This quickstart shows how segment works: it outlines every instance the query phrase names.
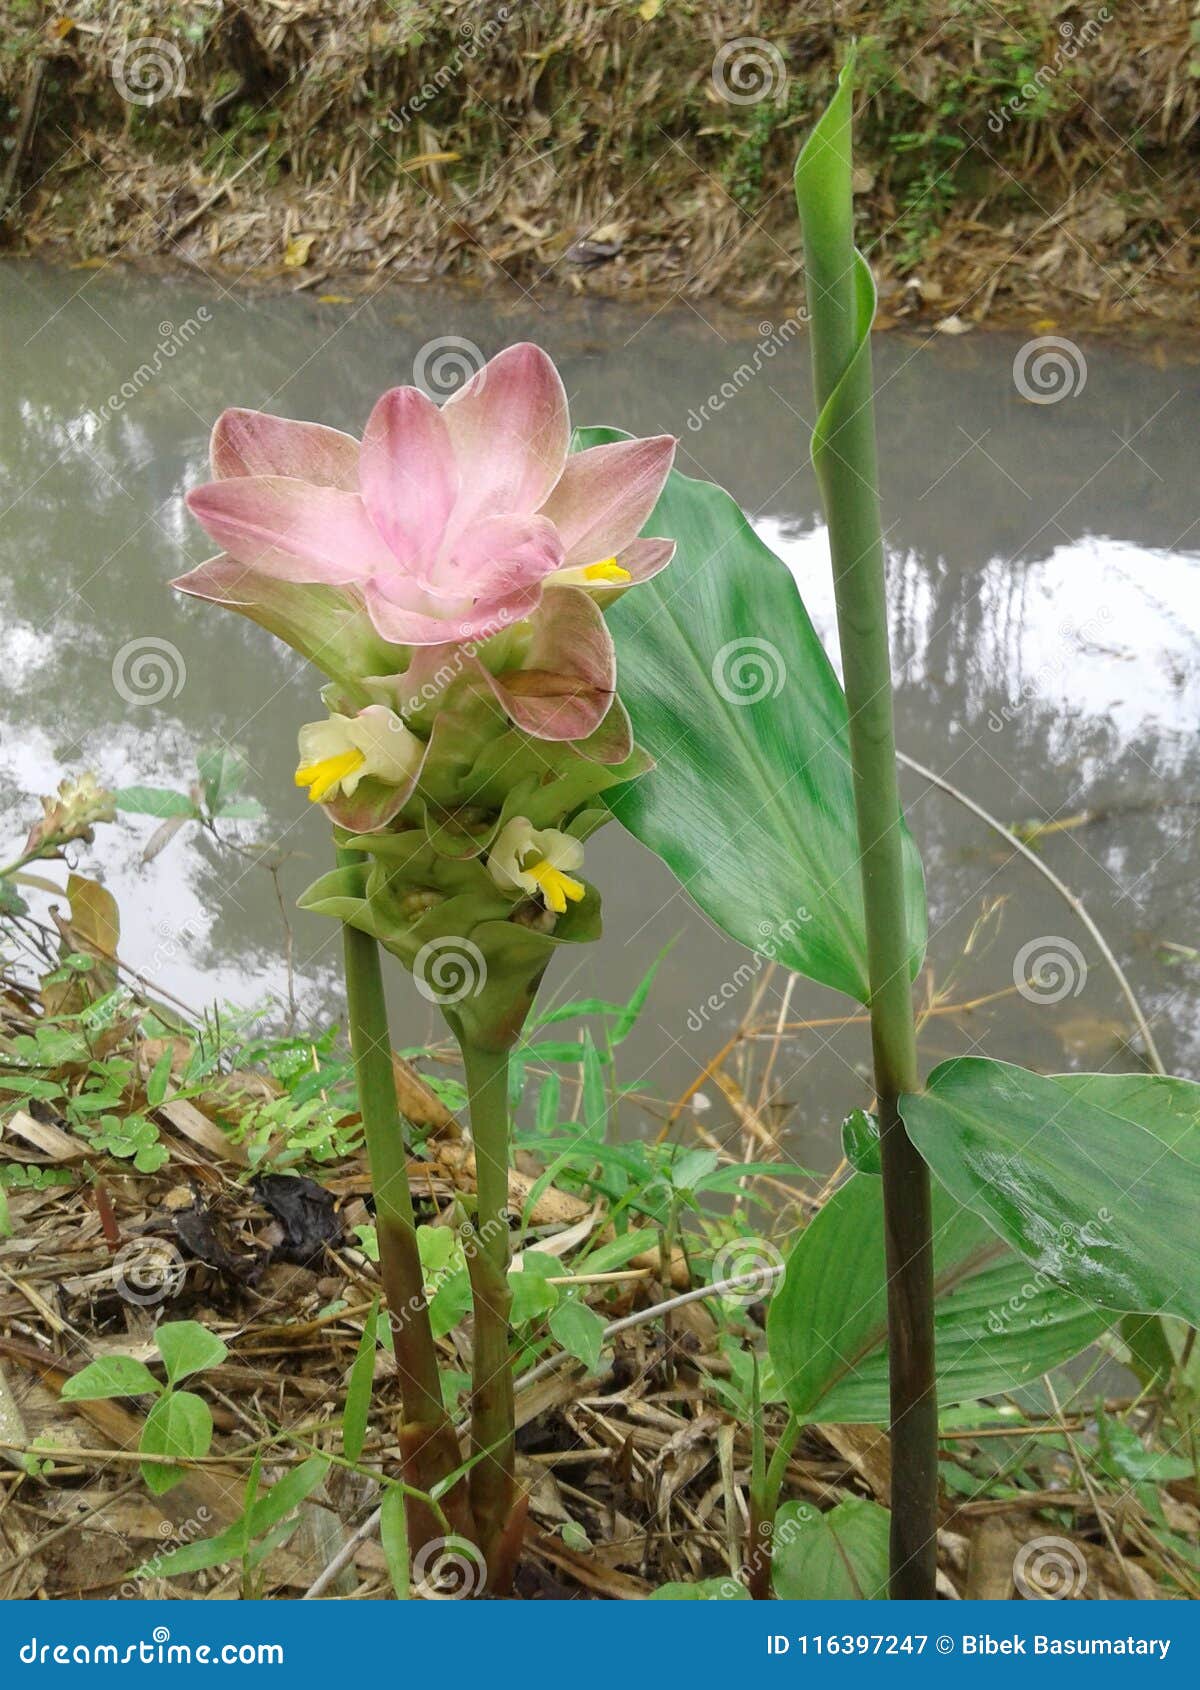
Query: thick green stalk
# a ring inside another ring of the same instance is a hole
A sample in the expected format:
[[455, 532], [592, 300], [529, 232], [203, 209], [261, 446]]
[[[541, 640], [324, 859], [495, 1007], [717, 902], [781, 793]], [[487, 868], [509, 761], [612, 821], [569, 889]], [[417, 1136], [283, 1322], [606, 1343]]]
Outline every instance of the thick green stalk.
[[509, 1051], [487, 1051], [460, 1037], [468, 1091], [477, 1183], [476, 1227], [467, 1252], [473, 1299], [472, 1464], [470, 1483], [471, 1512], [493, 1590], [505, 1580], [502, 1568], [511, 1560], [511, 1547], [504, 1541], [516, 1501], [514, 1392], [509, 1340], [510, 1292], [508, 1282], [510, 1252], [508, 1210], [509, 1113], [508, 1108]]
[[926, 1599], [935, 1595], [937, 1507], [937, 1421], [933, 1313], [934, 1294], [929, 1170], [907, 1136], [897, 1105], [901, 1094], [919, 1089], [905, 898], [905, 878], [895, 751], [885, 571], [880, 521], [869, 334], [875, 296], [869, 272], [853, 246], [851, 188], [851, 81], [847, 65], [835, 97], [803, 150], [796, 171], [797, 198], [803, 226], [817, 418], [812, 451], [828, 523], [849, 730], [865, 911], [871, 1031], [881, 1138], [888, 1291], [892, 1485], [891, 1596]]
[[[407, 1154], [396, 1092], [386, 1006], [377, 941], [346, 925], [343, 930], [349, 1029], [375, 1203], [381, 1274], [389, 1315], [405, 1419], [401, 1438], [410, 1482], [427, 1491], [457, 1468], [460, 1458], [457, 1441], [443, 1403], [437, 1357], [425, 1295], [407, 1167]], [[345, 866], [361, 860], [355, 852], [338, 850], [338, 865]]]

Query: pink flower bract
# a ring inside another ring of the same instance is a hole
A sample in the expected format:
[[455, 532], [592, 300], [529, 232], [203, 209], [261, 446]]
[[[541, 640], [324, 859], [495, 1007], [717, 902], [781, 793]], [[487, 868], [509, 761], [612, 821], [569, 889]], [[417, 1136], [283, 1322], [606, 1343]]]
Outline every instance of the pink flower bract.
[[670, 561], [672, 541], [638, 538], [670, 472], [676, 443], [670, 435], [616, 442], [568, 456], [570, 428], [565, 390], [551, 359], [527, 342], [502, 351], [439, 409], [420, 388], [394, 388], [380, 397], [368, 420], [361, 445], [340, 431], [245, 410], [225, 411], [214, 428], [211, 451], [214, 479], [189, 495], [189, 508], [228, 556], [249, 571], [286, 583], [353, 589], [381, 638], [396, 645], [426, 646], [486, 638], [536, 610], [548, 584], [609, 589], [648, 578]]

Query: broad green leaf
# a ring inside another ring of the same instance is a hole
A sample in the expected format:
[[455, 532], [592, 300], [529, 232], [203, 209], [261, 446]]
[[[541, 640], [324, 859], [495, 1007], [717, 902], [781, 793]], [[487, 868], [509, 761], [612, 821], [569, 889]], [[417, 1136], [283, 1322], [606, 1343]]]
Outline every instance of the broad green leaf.
[[380, 1538], [389, 1575], [396, 1599], [410, 1600], [410, 1566], [404, 1492], [394, 1485], [386, 1489], [380, 1508]]
[[[153, 1406], [143, 1426], [139, 1448], [143, 1454], [172, 1457], [179, 1460], [200, 1458], [207, 1454], [212, 1442], [213, 1424], [211, 1412], [204, 1399], [189, 1391], [171, 1391], [159, 1398]], [[142, 1462], [141, 1469], [143, 1479], [153, 1494], [165, 1494], [185, 1476], [185, 1469], [158, 1462]]]
[[740, 1581], [730, 1576], [700, 1580], [694, 1583], [674, 1582], [665, 1584], [650, 1592], [649, 1600], [750, 1600], [749, 1592]]
[[1088, 1074], [1072, 1073], [1053, 1076], [1056, 1085], [1081, 1101], [1092, 1104], [1150, 1133], [1187, 1160], [1200, 1164], [1200, 1084], [1182, 1078], [1152, 1074]]
[[143, 1363], [127, 1356], [113, 1355], [91, 1362], [65, 1382], [60, 1393], [63, 1399], [86, 1400], [142, 1395], [148, 1393], [159, 1395], [164, 1388]]
[[[941, 1064], [929, 1077], [925, 1091], [901, 1099], [907, 1131], [939, 1180], [958, 1201], [969, 1205], [1046, 1278], [1103, 1307], [1120, 1311], [1175, 1315], [1194, 1325], [1200, 1323], [1200, 1263], [1195, 1248], [1200, 1199], [1200, 1168], [1194, 1123], [1187, 1125], [1178, 1103], [1199, 1089], [1182, 1080], [1165, 1087], [1132, 1088], [1118, 1075], [1109, 1093], [1105, 1076], [1042, 1077], [1016, 1066], [980, 1058], [961, 1058]], [[1143, 1110], [1136, 1122], [1131, 1112], [1135, 1093]], [[1111, 1095], [1116, 1111], [1101, 1102]]]
[[172, 790], [143, 786], [131, 786], [116, 790], [114, 800], [117, 809], [126, 813], [147, 815], [159, 818], [182, 817], [195, 817], [199, 813], [193, 800], [186, 794]]
[[[799, 1237], [768, 1313], [768, 1345], [779, 1388], [794, 1414], [806, 1422], [887, 1423], [889, 1416], [885, 1255], [881, 1181], [868, 1175], [855, 1175], [830, 1198]], [[940, 1406], [1012, 1390], [1068, 1360], [1092, 1343], [1107, 1324], [1105, 1317], [1052, 1282], [1040, 1279], [970, 1210], [936, 1187], [934, 1193], [936, 1303], [935, 1324]]]
[[343, 1453], [348, 1461], [357, 1463], [365, 1442], [376, 1358], [379, 1300], [376, 1296], [366, 1319], [350, 1377], [342, 1420]]
[[889, 1510], [868, 1499], [850, 1498], [824, 1513], [810, 1503], [786, 1502], [779, 1508], [772, 1540], [772, 1571], [775, 1596], [783, 1600], [873, 1600], [887, 1598], [890, 1520]]
[[548, 1322], [551, 1335], [562, 1348], [583, 1363], [593, 1373], [599, 1365], [603, 1348], [605, 1321], [586, 1304], [575, 1299], [566, 1299], [551, 1314]]
[[194, 1374], [218, 1365], [226, 1358], [228, 1351], [222, 1340], [197, 1321], [188, 1320], [162, 1324], [155, 1333], [155, 1342], [164, 1361], [169, 1381], [173, 1385]]
[[[638, 740], [657, 760], [652, 771], [610, 794], [607, 800], [625, 826], [668, 864], [703, 911], [734, 938], [762, 955], [863, 1002], [867, 996], [866, 944], [844, 695], [787, 568], [760, 540], [733, 499], [719, 487], [673, 472], [644, 532], [678, 541], [670, 568], [622, 596], [607, 614], [618, 652], [622, 691]], [[915, 975], [923, 955], [926, 915], [920, 859], [906, 832], [906, 907]], [[578, 438], [583, 447], [623, 438], [616, 430], [587, 429]]]

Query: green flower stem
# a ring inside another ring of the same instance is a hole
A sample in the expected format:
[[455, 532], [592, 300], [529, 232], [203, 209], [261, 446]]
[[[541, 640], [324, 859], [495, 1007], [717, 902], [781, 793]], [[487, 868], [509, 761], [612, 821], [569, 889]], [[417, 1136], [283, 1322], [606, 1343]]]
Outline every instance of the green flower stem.
[[892, 1468], [891, 1595], [894, 1599], [933, 1599], [935, 1592], [937, 1509], [937, 1419], [933, 1313], [934, 1307], [930, 1179], [928, 1168], [908, 1137], [898, 1111], [899, 1096], [919, 1089], [905, 902], [884, 560], [880, 522], [869, 333], [875, 294], [867, 265], [854, 249], [851, 191], [851, 64], [846, 65], [833, 100], [803, 149], [796, 167], [796, 194], [803, 226], [817, 419], [812, 454], [829, 527], [851, 752], [866, 924], [871, 1032], [881, 1140], [887, 1266]]
[[510, 1290], [509, 1285], [508, 1164], [509, 1160], [508, 1051], [487, 1051], [460, 1036], [469, 1099], [477, 1185], [475, 1233], [467, 1252], [473, 1298], [473, 1350], [471, 1507], [478, 1539], [491, 1575], [508, 1558], [503, 1536], [512, 1516], [515, 1499], [515, 1423], [513, 1377], [509, 1345]]
[[[418, 1487], [429, 1491], [459, 1465], [458, 1445], [443, 1403], [437, 1356], [426, 1302], [407, 1167], [407, 1153], [396, 1093], [387, 1015], [377, 942], [372, 937], [345, 925], [343, 931], [349, 1028], [375, 1202], [381, 1273], [389, 1311], [406, 1425], [401, 1438]], [[340, 867], [360, 860], [356, 852], [338, 849]]]

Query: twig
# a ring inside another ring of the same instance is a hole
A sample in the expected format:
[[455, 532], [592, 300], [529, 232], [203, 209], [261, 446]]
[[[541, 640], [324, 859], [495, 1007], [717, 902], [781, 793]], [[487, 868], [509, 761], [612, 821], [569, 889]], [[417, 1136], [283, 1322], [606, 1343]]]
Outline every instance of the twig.
[[904, 753], [897, 752], [898, 761], [955, 799], [997, 833], [1020, 855], [1036, 869], [1060, 895], [1090, 935], [1115, 978], [1143, 1042], [1148, 1063], [1156, 1074], [1165, 1076], [1166, 1070], [1145, 1016], [1125, 974], [1106, 940], [1080, 899], [1038, 855], [1016, 835], [975, 801], [946, 780]]
[[[783, 1267], [766, 1267], [753, 1273], [740, 1275], [689, 1290], [650, 1307], [614, 1321], [604, 1327], [604, 1339], [668, 1314], [692, 1302], [761, 1284], [783, 1272]], [[377, 1508], [351, 1535], [304, 1593], [303, 1601], [320, 1597], [343, 1569], [351, 1562], [360, 1546], [376, 1534], [379, 1524], [381, 1511]], [[544, 1360], [514, 1380], [514, 1391], [520, 1393], [541, 1380], [565, 1362], [583, 1365], [566, 1351], [560, 1351]], [[455, 1428], [460, 1432], [465, 1429], [465, 1421]]]

